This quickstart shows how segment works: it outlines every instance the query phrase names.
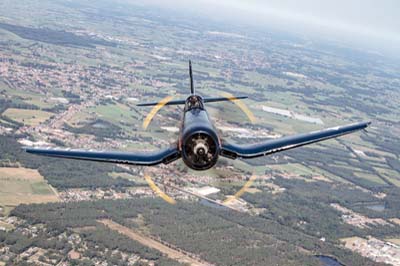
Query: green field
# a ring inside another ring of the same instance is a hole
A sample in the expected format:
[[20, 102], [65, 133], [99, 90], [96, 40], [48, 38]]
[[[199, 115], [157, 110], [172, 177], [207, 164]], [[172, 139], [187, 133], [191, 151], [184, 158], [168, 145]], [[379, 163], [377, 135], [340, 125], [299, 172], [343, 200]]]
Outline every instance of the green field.
[[33, 203], [54, 202], [59, 200], [54, 190], [50, 187], [40, 174], [35, 170], [24, 168], [0, 168], [0, 206], [9, 206], [7, 207], [16, 206], [22, 203], [28, 204]]
[[50, 118], [50, 117], [55, 114], [52, 113], [39, 110], [15, 109], [17, 108], [8, 108], [4, 113], [3, 111], [3, 115], [17, 122], [22, 123], [25, 125], [34, 126], [38, 125], [43, 122]]

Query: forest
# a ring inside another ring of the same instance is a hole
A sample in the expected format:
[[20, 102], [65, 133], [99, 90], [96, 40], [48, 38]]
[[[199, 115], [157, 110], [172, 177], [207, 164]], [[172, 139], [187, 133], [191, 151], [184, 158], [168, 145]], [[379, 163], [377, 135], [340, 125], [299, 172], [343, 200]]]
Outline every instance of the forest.
[[63, 31], [46, 28], [33, 28], [15, 25], [10, 24], [6, 23], [0, 23], [0, 28], [11, 32], [21, 37], [22, 38], [37, 41], [53, 44], [65, 46], [77, 46], [94, 48], [96, 44], [97, 45], [112, 46], [116, 46], [116, 44], [108, 41], [93, 38], [84, 36], [80, 36], [70, 32]]
[[[29, 154], [24, 151], [20, 143], [16, 141], [17, 136], [12, 137], [0, 136], [0, 150], [3, 151], [0, 155], [0, 166], [5, 167], [17, 162], [21, 163], [24, 167], [36, 169], [40, 172], [51, 185], [59, 189], [78, 188], [85, 188], [89, 189], [102, 188], [118, 188], [135, 186], [135, 182], [118, 177], [116, 178], [110, 178], [108, 173], [113, 172], [124, 172], [125, 170], [112, 164], [108, 164], [92, 162], [66, 160], [54, 158], [48, 158]], [[27, 136], [18, 136], [22, 138]]]
[[[170, 205], [159, 199], [146, 198], [129, 200], [104, 200], [75, 203], [54, 203], [34, 205], [21, 205], [12, 211], [12, 215], [25, 219], [33, 224], [44, 224], [55, 234], [65, 232], [77, 227], [92, 226], [98, 226], [96, 220], [107, 218], [131, 228], [147, 230], [154, 236], [192, 253], [199, 254], [202, 259], [220, 265], [232, 265], [233, 262], [238, 265], [319, 265], [319, 261], [310, 254], [330, 254], [339, 258], [346, 265], [379, 265], [339, 247], [335, 240], [323, 242], [319, 239], [325, 232], [318, 234], [313, 234], [308, 230], [303, 230], [286, 221], [284, 217], [271, 217], [271, 213], [259, 216], [253, 216], [233, 211], [229, 211], [204, 206], [196, 202], [180, 202], [176, 205]], [[84, 233], [80, 233], [84, 238], [93, 241], [98, 245], [114, 245], [108, 242], [112, 238], [121, 249], [129, 248], [123, 238], [113, 238]], [[297, 210], [305, 216], [309, 214], [297, 206], [290, 207]], [[308, 250], [309, 254], [301, 252], [296, 247]], [[142, 223], [135, 222], [140, 215]], [[333, 220], [331, 226], [336, 226], [337, 221]], [[338, 229], [346, 229], [345, 226]], [[328, 223], [329, 219], [323, 221]], [[280, 216], [281, 212], [275, 215]]]

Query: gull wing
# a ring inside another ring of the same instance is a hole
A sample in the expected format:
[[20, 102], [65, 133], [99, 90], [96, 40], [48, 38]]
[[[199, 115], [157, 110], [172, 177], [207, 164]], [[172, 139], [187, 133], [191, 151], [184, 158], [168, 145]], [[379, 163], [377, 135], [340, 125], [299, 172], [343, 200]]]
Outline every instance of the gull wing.
[[222, 143], [220, 154], [225, 157], [233, 159], [240, 158], [252, 158], [259, 157], [283, 151], [314, 143], [352, 133], [359, 130], [367, 128], [372, 122], [360, 122], [352, 124], [330, 128], [318, 131], [288, 136], [259, 143], [247, 145], [239, 145], [227, 143]]
[[50, 148], [30, 147], [24, 147], [25, 151], [29, 153], [34, 154], [53, 157], [73, 159], [93, 161], [114, 163], [135, 165], [150, 166], [162, 163], [167, 164], [180, 158], [181, 156], [176, 146], [153, 152], [130, 152], [108, 151], [102, 151], [82, 150]]

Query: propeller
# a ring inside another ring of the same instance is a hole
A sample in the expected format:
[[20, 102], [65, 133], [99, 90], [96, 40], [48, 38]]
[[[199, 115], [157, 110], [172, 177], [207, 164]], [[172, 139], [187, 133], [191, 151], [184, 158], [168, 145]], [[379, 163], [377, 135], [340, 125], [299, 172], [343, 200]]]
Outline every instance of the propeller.
[[144, 174], [145, 178], [145, 179], [151, 189], [159, 196], [164, 200], [169, 203], [172, 204], [176, 204], [176, 203], [175, 199], [174, 199], [161, 190], [147, 173]]
[[167, 96], [157, 103], [158, 104], [154, 106], [150, 112], [146, 117], [143, 122], [143, 124], [142, 126], [145, 131], [149, 125], [154, 117], [162, 107], [163, 107], [169, 102], [173, 99], [173, 96]]
[[[194, 160], [200, 163], [203, 161], [209, 160], [209, 154], [212, 154], [216, 147], [210, 147], [206, 136], [199, 135], [192, 138], [192, 145], [196, 148], [186, 151], [190, 153], [189, 156], [193, 156]], [[220, 95], [226, 98], [233, 103], [245, 114], [249, 121], [253, 124], [257, 121], [254, 115], [251, 111], [242, 101], [231, 94], [223, 91]], [[142, 127], [145, 131], [150, 124], [157, 113], [166, 105], [173, 100], [173, 96], [167, 96], [158, 102], [147, 115], [143, 121]], [[154, 192], [157, 195], [167, 202], [171, 204], [176, 204], [176, 201], [170, 196], [163, 191], [153, 180], [149, 174], [145, 173], [145, 179], [149, 186]], [[228, 204], [232, 202], [232, 201], [241, 197], [253, 183], [257, 176], [253, 173], [249, 180], [234, 194], [226, 197], [222, 204]], [[215, 169], [211, 169], [208, 171], [215, 171]]]

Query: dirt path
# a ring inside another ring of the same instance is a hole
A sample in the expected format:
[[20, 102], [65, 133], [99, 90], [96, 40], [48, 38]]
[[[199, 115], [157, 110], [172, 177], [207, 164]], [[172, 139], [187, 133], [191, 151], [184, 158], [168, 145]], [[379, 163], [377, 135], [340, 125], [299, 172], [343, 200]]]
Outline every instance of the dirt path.
[[137, 241], [146, 246], [156, 249], [162, 253], [167, 255], [169, 258], [173, 259], [182, 263], [187, 263], [193, 266], [211, 266], [212, 264], [202, 261], [198, 259], [195, 259], [188, 255], [183, 253], [184, 252], [169, 247], [162, 243], [151, 238], [141, 234], [129, 228], [117, 223], [111, 220], [106, 219], [102, 220], [98, 220], [98, 222], [102, 223], [111, 229], [116, 231], [132, 239]]

